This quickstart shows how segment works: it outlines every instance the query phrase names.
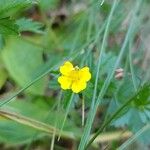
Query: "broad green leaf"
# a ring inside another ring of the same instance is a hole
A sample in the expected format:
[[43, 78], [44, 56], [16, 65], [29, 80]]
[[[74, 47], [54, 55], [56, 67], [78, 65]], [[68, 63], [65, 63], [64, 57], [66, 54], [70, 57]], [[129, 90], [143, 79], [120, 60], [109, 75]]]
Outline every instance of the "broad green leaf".
[[[117, 117], [116, 117], [114, 122], [111, 124], [117, 127], [124, 127], [127, 125], [130, 130], [134, 133], [138, 132], [142, 127], [149, 123], [150, 117], [150, 113], [149, 109], [150, 105], [150, 83], [148, 82], [141, 87], [139, 87], [138, 91], [135, 93], [132, 94], [128, 91], [130, 90], [122, 90], [122, 94], [124, 95], [124, 94], [128, 96], [127, 94], [128, 92], [130, 96], [128, 98], [126, 97], [125, 96], [123, 102], [125, 103], [125, 101], [130, 101], [127, 106], [123, 109], [121, 111]], [[109, 115], [115, 112], [115, 110], [121, 108], [122, 104], [120, 104], [120, 102], [122, 103], [122, 101], [118, 101], [112, 100], [109, 107], [108, 112]], [[148, 137], [149, 133], [150, 132], [145, 132], [140, 138], [140, 140], [146, 144], [150, 142]], [[121, 97], [121, 92], [120, 95]], [[129, 83], [128, 81], [127, 83]]]
[[137, 107], [142, 110], [149, 107], [150, 109], [150, 82], [146, 83], [142, 89], [142, 90], [139, 91], [137, 97], [135, 97], [135, 101], [134, 99], [133, 104], [136, 108]]
[[8, 76], [7, 72], [2, 68], [1, 67], [0, 65], [0, 89], [1, 89], [5, 82]]
[[3, 35], [18, 35], [19, 33], [18, 29], [18, 25], [16, 24], [14, 20], [13, 20], [8, 17], [6, 18], [1, 18], [0, 21], [0, 34]]
[[[13, 79], [22, 87], [23, 87], [34, 79], [36, 76], [35, 72], [40, 71], [39, 69], [42, 64], [43, 64], [42, 55], [42, 48], [40, 48], [34, 45], [33, 44], [22, 39], [16, 38], [11, 38], [7, 40], [7, 43], [2, 52], [2, 57], [7, 70], [12, 78]], [[43, 78], [28, 89], [27, 91], [33, 94], [43, 95], [46, 85], [46, 78]]]
[[131, 76], [125, 76], [122, 82], [121, 81], [119, 87], [118, 85], [118, 90], [116, 95], [118, 103], [124, 103], [124, 102], [135, 94], [135, 90], [133, 84]]
[[20, 11], [21, 11], [30, 6], [31, 6], [32, 2], [31, 0], [0, 0], [0, 18], [2, 18], [14, 15], [15, 14]]
[[0, 34], [0, 52], [3, 47], [5, 43], [4, 37]]
[[[137, 93], [135, 94], [131, 98], [127, 98], [126, 101], [129, 99], [133, 100], [132, 101], [127, 107], [126, 105], [126, 109], [122, 110], [122, 114], [120, 114], [113, 124], [114, 125], [118, 127], [128, 125], [133, 132], [135, 132], [139, 130], [145, 124], [149, 122], [150, 118], [150, 110], [149, 112], [150, 104], [150, 83], [147, 83], [140, 87]], [[113, 103], [110, 103], [110, 108], [111, 108], [118, 109], [120, 106], [119, 102], [118, 105], [113, 105]], [[112, 113], [113, 111], [113, 109], [111, 110], [109, 109], [110, 112], [108, 113]], [[124, 92], [122, 89], [122, 92], [126, 93], [128, 91], [124, 90]]]
[[[58, 125], [57, 127], [59, 128], [61, 127], [64, 116], [63, 112], [59, 112], [59, 113], [53, 110], [52, 109], [52, 108], [48, 106], [44, 99], [35, 99], [33, 102], [26, 99], [24, 100], [16, 100], [11, 102], [3, 107], [3, 110], [7, 110], [7, 111], [22, 115], [23, 116], [45, 123], [51, 126], [54, 126], [57, 117]], [[28, 142], [31, 140], [33, 140], [33, 135], [35, 140], [36, 139], [44, 135], [46, 135], [45, 133], [34, 129], [19, 123], [17, 123], [13, 121], [7, 121], [2, 118], [0, 118], [0, 141], [7, 142], [12, 144], [16, 144], [24, 142]], [[66, 123], [64, 127], [64, 131], [74, 132], [73, 133], [73, 134], [79, 136], [80, 133], [78, 128], [75, 127], [74, 123], [70, 121], [67, 119]], [[8, 142], [7, 140], [8, 138]]]
[[[33, 138], [33, 137], [37, 131], [37, 130], [34, 129], [17, 123], [9, 120], [7, 120], [0, 118], [0, 142], [2, 142], [13, 145], [26, 143], [30, 142]], [[40, 135], [37, 135], [36, 139], [38, 138], [43, 134], [38, 134]]]
[[[55, 125], [55, 120], [57, 117], [58, 122], [58, 126], [56, 127], [60, 128], [65, 115], [65, 112], [61, 110], [58, 112], [52, 109], [53, 105], [51, 105], [51, 106], [47, 104], [46, 99], [42, 98], [37, 98], [32, 101], [30, 101], [27, 99], [21, 100], [17, 100], [13, 101], [2, 108], [4, 109], [12, 111], [20, 114], [29, 118], [31, 118], [53, 126]], [[76, 130], [75, 124], [67, 119], [64, 129], [66, 131], [74, 131], [72, 130], [78, 131], [78, 129]], [[51, 103], [53, 103], [57, 100], [51, 98], [47, 99], [53, 102]]]
[[43, 24], [39, 22], [35, 21], [31, 20], [33, 19], [22, 18], [18, 20], [17, 19], [16, 23], [19, 27], [19, 31], [21, 32], [24, 31], [28, 31], [38, 33], [42, 33], [44, 32], [40, 29], [43, 27]]
[[[54, 127], [54, 126], [49, 125], [40, 121], [38, 121], [34, 119], [21, 115], [17, 113], [14, 113], [10, 111], [0, 110], [0, 114], [1, 118], [8, 120], [11, 120], [23, 125], [25, 125], [29, 127], [31, 127], [38, 130], [49, 134], [50, 135], [52, 135], [55, 130], [57, 135], [58, 135], [60, 131], [59, 129]], [[74, 136], [72, 136], [72, 132], [70, 135], [69, 132], [62, 132], [62, 137], [74, 138]]]

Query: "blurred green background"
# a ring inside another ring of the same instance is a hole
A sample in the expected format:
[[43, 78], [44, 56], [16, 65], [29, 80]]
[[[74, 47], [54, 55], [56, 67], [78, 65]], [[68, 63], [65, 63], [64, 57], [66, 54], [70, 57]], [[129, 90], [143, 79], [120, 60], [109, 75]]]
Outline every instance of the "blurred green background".
[[[123, 109], [106, 128], [104, 132], [98, 136], [96, 140], [89, 149], [94, 150], [104, 149], [111, 150], [119, 149], [144, 150], [148, 150], [150, 147], [150, 68], [150, 0], [113, 0], [36, 0], [0, 0], [0, 150], [54, 150], [72, 150], [81, 149], [77, 146], [82, 144], [81, 135], [89, 136], [81, 124], [82, 110], [81, 112], [82, 104], [79, 94], [75, 94], [73, 98], [70, 90], [62, 91], [57, 81], [59, 74], [59, 67], [64, 61], [69, 60], [80, 67], [89, 66], [90, 70], [92, 74], [92, 78], [86, 89], [81, 93], [85, 100], [85, 119], [89, 119], [90, 110], [92, 110], [92, 98], [96, 90], [97, 95], [95, 99], [98, 103], [96, 113], [93, 118], [91, 135], [95, 133], [108, 118], [127, 101], [131, 99], [133, 101]], [[122, 67], [123, 71], [122, 77], [118, 78], [115, 70]], [[115, 2], [116, 6], [111, 17], [109, 16]], [[99, 93], [103, 95], [99, 104], [98, 99]], [[63, 135], [59, 141], [57, 139], [61, 131]], [[98, 78], [97, 88], [95, 89], [95, 79]], [[97, 67], [100, 57], [100, 69]], [[64, 121], [64, 125], [62, 131], [61, 130]]]

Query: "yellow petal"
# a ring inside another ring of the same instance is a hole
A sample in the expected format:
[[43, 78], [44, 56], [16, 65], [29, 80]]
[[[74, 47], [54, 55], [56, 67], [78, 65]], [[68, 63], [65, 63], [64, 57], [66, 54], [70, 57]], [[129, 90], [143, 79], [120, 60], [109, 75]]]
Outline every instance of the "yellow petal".
[[72, 82], [69, 78], [64, 76], [60, 76], [58, 79], [58, 81], [61, 85], [61, 88], [65, 90], [68, 89], [72, 88], [71, 87], [71, 84]]
[[68, 76], [70, 72], [74, 69], [72, 64], [68, 61], [66, 62], [65, 62], [63, 66], [60, 67], [60, 72], [63, 74], [61, 75], [65, 75]]
[[89, 68], [87, 67], [85, 67], [81, 69], [80, 72], [80, 77], [82, 81], [89, 81], [91, 78], [91, 73], [89, 72]]
[[78, 93], [86, 88], [86, 82], [78, 81], [74, 82], [73, 81], [71, 88], [74, 93]]

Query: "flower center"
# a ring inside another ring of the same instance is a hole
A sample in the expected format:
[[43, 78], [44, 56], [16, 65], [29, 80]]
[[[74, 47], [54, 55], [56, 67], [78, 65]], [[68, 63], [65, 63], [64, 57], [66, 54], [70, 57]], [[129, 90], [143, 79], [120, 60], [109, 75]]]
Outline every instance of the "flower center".
[[76, 66], [72, 71], [71, 71], [69, 76], [72, 81], [75, 82], [73, 81], [78, 81], [80, 79], [79, 72], [79, 67]]

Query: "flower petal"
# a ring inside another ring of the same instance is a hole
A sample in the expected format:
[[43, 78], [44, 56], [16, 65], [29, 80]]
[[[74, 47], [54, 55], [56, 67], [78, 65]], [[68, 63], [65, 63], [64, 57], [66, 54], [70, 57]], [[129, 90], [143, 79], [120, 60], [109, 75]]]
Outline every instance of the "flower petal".
[[63, 75], [64, 75], [68, 76], [71, 70], [72, 71], [74, 69], [72, 64], [68, 61], [66, 62], [65, 62], [63, 66], [60, 67], [60, 71], [62, 74]]
[[65, 90], [68, 89], [72, 88], [71, 87], [71, 84], [72, 82], [69, 78], [64, 76], [60, 76], [58, 79], [58, 81], [61, 85], [61, 88]]
[[74, 82], [73, 81], [71, 88], [74, 93], [78, 93], [86, 88], [86, 82], [78, 81]]
[[82, 81], [86, 81], [86, 82], [90, 80], [91, 78], [91, 73], [89, 72], [89, 68], [87, 67], [85, 67], [81, 69], [80, 72], [80, 77]]

